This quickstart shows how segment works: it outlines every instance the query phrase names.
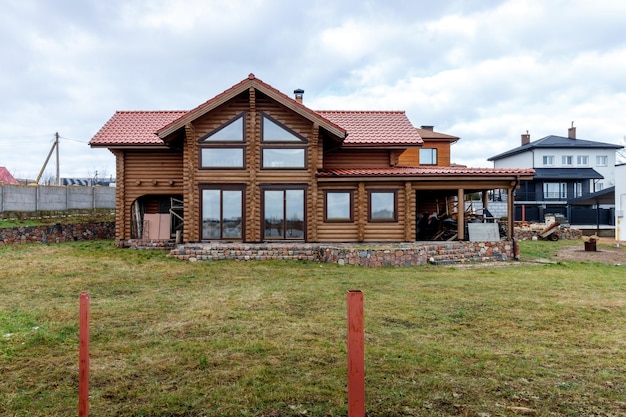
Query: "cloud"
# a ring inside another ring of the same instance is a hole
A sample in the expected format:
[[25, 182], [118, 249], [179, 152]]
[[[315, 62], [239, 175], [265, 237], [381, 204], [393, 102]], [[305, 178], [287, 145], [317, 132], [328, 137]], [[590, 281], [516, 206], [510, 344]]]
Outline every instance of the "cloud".
[[288, 95], [296, 88], [305, 88], [305, 104], [316, 109], [375, 109], [406, 110], [414, 125], [435, 125], [436, 129], [462, 138], [453, 148], [452, 160], [474, 166], [488, 166], [487, 158], [519, 144], [519, 135], [528, 129], [534, 139], [551, 134], [564, 134], [574, 120], [581, 138], [618, 143], [626, 133], [623, 110], [626, 99], [626, 31], [623, 24], [626, 2], [499, 0], [432, 2], [410, 0], [342, 2], [312, 0], [305, 4], [285, 0], [217, 1], [185, 0], [37, 1], [7, 2], [0, 18], [0, 94], [0, 165], [10, 165], [27, 176], [36, 176], [57, 130], [62, 138], [62, 176], [85, 176], [96, 171], [114, 172], [114, 159], [108, 151], [89, 149], [86, 143], [117, 109], [190, 109], [237, 83], [251, 72]]

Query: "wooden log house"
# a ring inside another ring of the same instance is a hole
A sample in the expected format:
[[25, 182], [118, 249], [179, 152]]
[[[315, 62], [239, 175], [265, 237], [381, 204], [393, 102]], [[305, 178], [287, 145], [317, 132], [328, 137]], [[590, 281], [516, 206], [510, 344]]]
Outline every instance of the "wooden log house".
[[[512, 203], [512, 193], [521, 180], [530, 180], [534, 174], [532, 169], [471, 168], [450, 166], [450, 145], [459, 138], [436, 132], [430, 127], [415, 128], [403, 111], [313, 111], [302, 103], [302, 90], [296, 90], [293, 99], [250, 74], [247, 78], [190, 111], [117, 111], [90, 141], [90, 146], [108, 148], [116, 157], [116, 239], [121, 246], [131, 239], [178, 239], [183, 242], [218, 241], [265, 242], [276, 241], [325, 242], [410, 242], [421, 240], [419, 222], [423, 216], [440, 210], [451, 201], [464, 202], [467, 194], [497, 189], [507, 189]], [[457, 216], [457, 239], [467, 239], [463, 214]], [[508, 238], [512, 236], [512, 211], [509, 207]]]

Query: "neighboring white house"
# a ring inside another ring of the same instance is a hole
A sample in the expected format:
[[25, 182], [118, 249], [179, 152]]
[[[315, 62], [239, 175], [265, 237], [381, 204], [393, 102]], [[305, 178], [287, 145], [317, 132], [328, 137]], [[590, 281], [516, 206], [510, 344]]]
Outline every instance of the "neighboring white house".
[[625, 218], [626, 210], [626, 164], [620, 164], [615, 167], [616, 177], [617, 179], [615, 187], [615, 223], [616, 227], [615, 232], [615, 237], [617, 241], [626, 241], [626, 222]]
[[[576, 139], [576, 127], [568, 128], [568, 137], [551, 135], [531, 142], [529, 133], [521, 136], [521, 146], [487, 159], [494, 162], [494, 168], [535, 168], [535, 176], [533, 181], [523, 181], [515, 194], [516, 220], [544, 221], [545, 214], [557, 214], [565, 216], [571, 224], [595, 224], [599, 222], [609, 225], [614, 223], [613, 204], [598, 203], [597, 194], [610, 193], [615, 185], [616, 171], [616, 152], [624, 146], [614, 144]], [[596, 200], [585, 202], [585, 196], [594, 196]], [[592, 213], [594, 204], [597, 212]]]

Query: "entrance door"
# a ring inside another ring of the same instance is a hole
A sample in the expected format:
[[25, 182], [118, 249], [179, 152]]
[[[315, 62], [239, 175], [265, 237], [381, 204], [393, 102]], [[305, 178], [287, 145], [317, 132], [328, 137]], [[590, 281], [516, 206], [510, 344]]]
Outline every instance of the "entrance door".
[[305, 206], [304, 201], [305, 193], [303, 189], [265, 189], [263, 195], [263, 235], [265, 240], [303, 240], [305, 237]]

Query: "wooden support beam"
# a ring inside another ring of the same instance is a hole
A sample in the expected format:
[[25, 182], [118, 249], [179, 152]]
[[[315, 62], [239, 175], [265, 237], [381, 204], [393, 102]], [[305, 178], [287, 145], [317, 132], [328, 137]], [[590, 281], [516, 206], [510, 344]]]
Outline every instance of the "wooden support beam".
[[462, 189], [458, 189], [458, 194], [457, 198], [458, 202], [457, 209], [457, 234], [460, 241], [465, 239], [465, 196], [464, 189], [460, 188]]

